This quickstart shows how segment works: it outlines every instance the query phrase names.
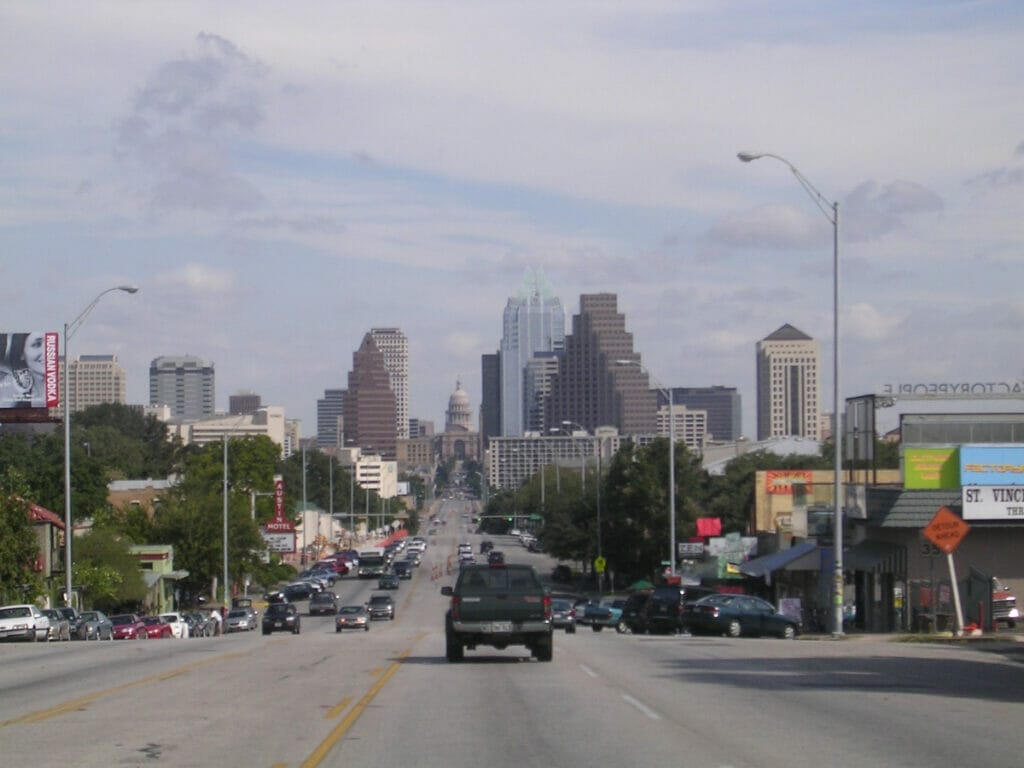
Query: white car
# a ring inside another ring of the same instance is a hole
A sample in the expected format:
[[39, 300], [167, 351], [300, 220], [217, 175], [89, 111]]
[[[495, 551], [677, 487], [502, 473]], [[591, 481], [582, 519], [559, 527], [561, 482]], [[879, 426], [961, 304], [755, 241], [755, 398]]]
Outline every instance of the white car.
[[189, 626], [182, 614], [175, 612], [160, 614], [160, 618], [166, 623], [170, 625], [172, 632], [172, 637], [178, 639], [185, 639], [189, 637]]
[[0, 639], [21, 639], [33, 642], [44, 642], [49, 641], [50, 621], [35, 605], [27, 604], [17, 604], [0, 607]]

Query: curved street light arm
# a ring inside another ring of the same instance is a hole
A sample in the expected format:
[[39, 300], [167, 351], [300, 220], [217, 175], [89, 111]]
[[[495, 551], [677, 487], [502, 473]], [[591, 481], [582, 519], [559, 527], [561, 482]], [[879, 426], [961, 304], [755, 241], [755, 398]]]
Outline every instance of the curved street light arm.
[[124, 285], [122, 286], [114, 286], [103, 291], [95, 297], [91, 303], [87, 305], [77, 317], [69, 323], [65, 323], [65, 345], [87, 318], [88, 316], [106, 294], [117, 291], [121, 291], [133, 294], [139, 290], [137, 286]]
[[750, 162], [765, 157], [774, 159], [786, 165], [799, 183], [805, 190], [815, 204], [822, 212], [833, 226], [837, 225], [838, 203], [830, 200], [826, 197], [788, 160], [781, 156], [770, 153], [757, 153], [741, 152], [736, 155], [743, 162]]

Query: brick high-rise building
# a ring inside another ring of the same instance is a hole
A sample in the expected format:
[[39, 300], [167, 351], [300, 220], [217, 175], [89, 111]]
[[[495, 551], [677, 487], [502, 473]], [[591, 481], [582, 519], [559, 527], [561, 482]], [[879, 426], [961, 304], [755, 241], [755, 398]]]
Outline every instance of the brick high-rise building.
[[756, 344], [757, 406], [757, 437], [758, 441], [776, 437], [805, 437], [820, 441], [820, 410], [819, 351], [818, 342], [791, 325], [786, 324]]
[[618, 365], [619, 360], [640, 362], [639, 354], [634, 352], [632, 334], [625, 330], [625, 316], [617, 311], [617, 297], [615, 293], [583, 294], [580, 299], [580, 313], [572, 318], [572, 333], [566, 337], [564, 354], [557, 375], [552, 378], [551, 398], [546, 418], [546, 429], [561, 427], [565, 421], [578, 425], [591, 432], [601, 426], [615, 426], [623, 435], [650, 435], [656, 431], [656, 395], [650, 388], [647, 372], [636, 364]]
[[371, 333], [366, 333], [359, 348], [353, 355], [353, 367], [348, 376], [348, 385], [343, 406], [344, 427], [346, 447], [360, 447], [364, 453], [378, 454], [387, 459], [395, 459], [397, 434], [395, 395], [391, 388], [391, 377], [386, 367], [384, 353], [378, 349]]

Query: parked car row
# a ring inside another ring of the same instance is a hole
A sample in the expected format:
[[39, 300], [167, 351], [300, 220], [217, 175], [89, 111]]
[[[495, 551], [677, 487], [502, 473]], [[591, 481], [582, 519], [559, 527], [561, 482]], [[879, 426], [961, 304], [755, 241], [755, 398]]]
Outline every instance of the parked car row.
[[727, 635], [731, 637], [768, 635], [789, 639], [800, 633], [801, 625], [798, 620], [781, 613], [768, 601], [749, 595], [716, 592], [708, 587], [689, 585], [673, 585], [635, 592], [624, 598], [610, 597], [590, 600], [570, 593], [552, 593], [552, 619], [554, 627], [573, 634], [579, 624], [590, 625], [595, 632], [612, 625], [620, 633], [651, 634], [674, 634], [678, 633]]
[[110, 616], [99, 610], [79, 611], [66, 606], [42, 610], [31, 604], [0, 606], [0, 639], [20, 639], [32, 641], [48, 641], [183, 638], [213, 636], [217, 631], [217, 623], [208, 612], [174, 612], [149, 616], [127, 613]]

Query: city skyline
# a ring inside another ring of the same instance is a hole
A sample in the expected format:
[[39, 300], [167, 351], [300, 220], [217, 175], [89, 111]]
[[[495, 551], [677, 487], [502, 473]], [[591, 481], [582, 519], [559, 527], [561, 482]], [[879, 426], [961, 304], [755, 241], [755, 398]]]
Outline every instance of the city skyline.
[[745, 165], [736, 152], [775, 153], [792, 163], [839, 209], [841, 394], [847, 397], [913, 384], [1022, 381], [1019, 345], [1024, 313], [1013, 276], [1021, 271], [1019, 212], [1024, 202], [1024, 134], [1016, 118], [1024, 6], [861, 2], [856, 8], [785, 1], [768, 6], [651, 2], [627, 6], [571, 2], [522, 10], [499, 4], [395, 5], [383, 0], [362, 8], [310, 2], [253, 8], [243, 3], [133, 4], [6, 4], [0, 12], [0, 175], [1, 331], [61, 330], [109, 286], [137, 284], [138, 294], [108, 294], [75, 332], [68, 355], [114, 354], [127, 373], [127, 402], [145, 404], [148, 362], [159, 355], [193, 355], [216, 364], [218, 411], [238, 389], [253, 390], [316, 433], [316, 399], [345, 384], [351, 358], [366, 328], [401, 328], [409, 339], [409, 415], [441, 424], [452, 381], [460, 379], [475, 409], [481, 404], [480, 358], [496, 350], [502, 306], [530, 272], [541, 269], [571, 317], [581, 295], [614, 291], [644, 365], [662, 386], [735, 387], [742, 398], [744, 435], [755, 433], [755, 342], [789, 323], [819, 341], [821, 410], [831, 412], [832, 226], [785, 165], [769, 158]]

